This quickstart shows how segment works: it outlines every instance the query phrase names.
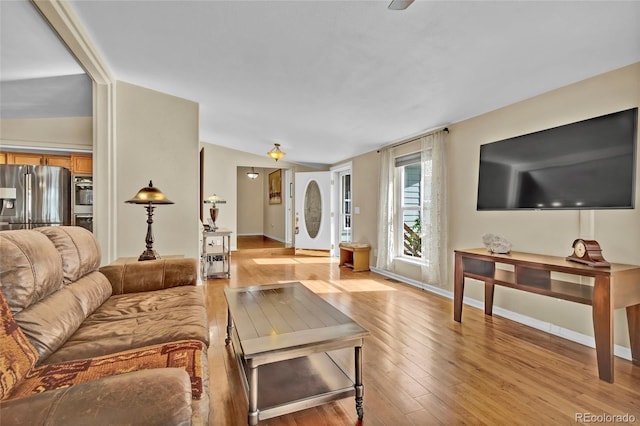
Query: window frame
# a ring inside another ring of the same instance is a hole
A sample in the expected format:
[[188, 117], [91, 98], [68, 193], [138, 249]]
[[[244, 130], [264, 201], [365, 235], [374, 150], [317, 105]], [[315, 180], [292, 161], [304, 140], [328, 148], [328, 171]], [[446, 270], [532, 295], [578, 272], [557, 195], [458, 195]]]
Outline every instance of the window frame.
[[[351, 170], [350, 170], [339, 173], [339, 198], [340, 202], [339, 211], [339, 224], [338, 228], [339, 242], [352, 242], [353, 236], [353, 209], [352, 188], [353, 180]], [[348, 193], [345, 193], [345, 184], [348, 177], [349, 183]], [[348, 208], [349, 212], [347, 212], [347, 204]], [[347, 221], [349, 222], [347, 227]], [[346, 236], [346, 239], [342, 239]]]
[[[411, 154], [400, 156], [395, 158], [396, 164], [394, 174], [396, 194], [394, 213], [394, 222], [397, 230], [395, 238], [396, 248], [395, 258], [405, 261], [422, 264], [426, 263], [425, 251], [421, 249], [421, 256], [419, 257], [405, 253], [404, 240], [405, 231], [404, 230], [404, 222], [405, 212], [418, 212], [418, 216], [423, 223], [422, 213], [424, 198], [424, 165], [420, 156], [420, 152], [416, 152]], [[420, 194], [418, 205], [405, 205], [405, 179], [406, 167], [414, 164], [420, 165], [419, 195]], [[405, 164], [397, 165], [400, 160], [401, 163], [403, 158], [411, 161]], [[418, 153], [418, 158], [413, 161], [409, 158], [416, 155]], [[420, 239], [424, 238], [421, 232]]]

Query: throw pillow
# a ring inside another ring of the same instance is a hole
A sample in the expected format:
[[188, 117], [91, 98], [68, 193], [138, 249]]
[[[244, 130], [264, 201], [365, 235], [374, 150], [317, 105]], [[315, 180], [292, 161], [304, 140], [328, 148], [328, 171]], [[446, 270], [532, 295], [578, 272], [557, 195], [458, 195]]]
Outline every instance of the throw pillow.
[[0, 400], [4, 400], [8, 398], [14, 388], [34, 366], [37, 360], [37, 353], [20, 329], [13, 316], [4, 295], [1, 283], [0, 285]]

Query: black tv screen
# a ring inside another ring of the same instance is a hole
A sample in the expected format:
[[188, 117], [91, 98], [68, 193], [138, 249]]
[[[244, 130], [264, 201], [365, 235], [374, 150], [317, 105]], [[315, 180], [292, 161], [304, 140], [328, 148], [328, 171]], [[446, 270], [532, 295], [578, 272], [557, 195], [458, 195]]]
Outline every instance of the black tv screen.
[[638, 108], [626, 110], [496, 142], [481, 145], [477, 207], [478, 210], [552, 209], [633, 209], [635, 199], [635, 173]]

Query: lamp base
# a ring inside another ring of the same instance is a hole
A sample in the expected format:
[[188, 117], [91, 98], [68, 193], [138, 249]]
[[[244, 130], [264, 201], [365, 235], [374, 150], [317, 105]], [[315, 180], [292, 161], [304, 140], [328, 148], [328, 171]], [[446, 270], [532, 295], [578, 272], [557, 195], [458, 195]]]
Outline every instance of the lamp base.
[[138, 260], [141, 261], [152, 260], [161, 259], [160, 255], [154, 250], [151, 250], [147, 249], [139, 256]]
[[210, 216], [212, 221], [212, 225], [211, 227], [213, 231], [217, 230], [216, 221], [218, 216], [219, 210], [214, 204], [210, 209]]

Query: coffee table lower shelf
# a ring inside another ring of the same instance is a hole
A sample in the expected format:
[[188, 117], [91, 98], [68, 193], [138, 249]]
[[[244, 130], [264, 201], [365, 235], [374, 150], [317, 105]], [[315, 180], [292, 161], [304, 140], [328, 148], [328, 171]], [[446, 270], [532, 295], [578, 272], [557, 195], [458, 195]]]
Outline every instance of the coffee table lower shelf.
[[[256, 426], [259, 421], [349, 397], [354, 397], [355, 408], [359, 421], [364, 417], [362, 370], [362, 349], [365, 337], [369, 335], [368, 331], [298, 282], [259, 286], [231, 288], [224, 289], [228, 307], [227, 336], [224, 342], [232, 347], [248, 402], [247, 419], [249, 425]], [[353, 360], [353, 369], [349, 365], [349, 359]]]
[[[302, 357], [260, 365], [258, 369], [258, 420], [264, 420], [297, 411], [320, 405], [332, 401], [355, 396], [355, 385], [347, 373], [342, 370], [327, 352], [321, 352]], [[241, 356], [236, 354], [242, 381], [248, 402], [250, 390], [248, 379], [249, 370]]]

